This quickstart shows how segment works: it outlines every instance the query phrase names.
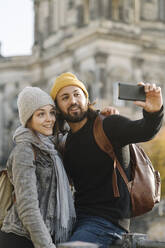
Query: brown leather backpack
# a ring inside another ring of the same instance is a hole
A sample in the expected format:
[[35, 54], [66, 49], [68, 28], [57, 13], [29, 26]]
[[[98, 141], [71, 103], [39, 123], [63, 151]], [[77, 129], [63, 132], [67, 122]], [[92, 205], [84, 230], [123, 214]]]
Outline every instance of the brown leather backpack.
[[141, 215], [149, 211], [153, 208], [155, 204], [160, 202], [160, 191], [161, 185], [159, 172], [154, 170], [153, 166], [150, 160], [144, 151], [139, 145], [135, 144], [130, 144], [131, 165], [132, 165], [131, 171], [132, 177], [131, 181], [129, 181], [123, 169], [116, 156], [112, 146], [110, 142], [103, 129], [102, 121], [106, 116], [98, 115], [94, 123], [93, 131], [96, 143], [100, 148], [102, 150], [110, 156], [114, 161], [114, 169], [112, 178], [114, 197], [120, 197], [120, 193], [119, 193], [117, 181], [116, 168], [117, 168], [120, 174], [127, 186], [130, 196], [132, 205], [132, 209], [131, 216], [133, 217]]
[[6, 215], [8, 210], [11, 206], [13, 202], [14, 198], [13, 197], [13, 186], [10, 181], [7, 172], [7, 170], [2, 170], [4, 171], [0, 172], [0, 228], [2, 227], [3, 221]]
[[[16, 202], [16, 197], [14, 191], [14, 187], [9, 178], [8, 174], [7, 169], [5, 169], [0, 172], [0, 228], [2, 227], [4, 219], [7, 214], [8, 211], [13, 204], [14, 203]], [[36, 152], [34, 147], [32, 144], [32, 148], [34, 153], [34, 158], [36, 161]]]

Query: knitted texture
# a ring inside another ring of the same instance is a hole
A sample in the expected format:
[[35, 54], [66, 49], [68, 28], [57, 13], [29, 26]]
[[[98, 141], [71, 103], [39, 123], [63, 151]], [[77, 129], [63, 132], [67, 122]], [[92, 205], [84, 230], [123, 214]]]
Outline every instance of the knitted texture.
[[19, 115], [19, 117], [21, 124], [25, 127], [27, 122], [36, 110], [46, 105], [50, 105], [49, 104], [54, 106], [54, 103], [51, 97], [44, 91], [37, 87], [33, 87], [27, 86], [29, 87], [26, 87], [20, 92], [18, 96], [17, 103]]
[[57, 77], [54, 83], [50, 93], [51, 97], [55, 100], [58, 92], [63, 88], [67, 86], [76, 86], [82, 89], [88, 99], [88, 93], [86, 88], [84, 84], [79, 80], [78, 79], [75, 75], [69, 72], [65, 72], [67, 73], [63, 73]]

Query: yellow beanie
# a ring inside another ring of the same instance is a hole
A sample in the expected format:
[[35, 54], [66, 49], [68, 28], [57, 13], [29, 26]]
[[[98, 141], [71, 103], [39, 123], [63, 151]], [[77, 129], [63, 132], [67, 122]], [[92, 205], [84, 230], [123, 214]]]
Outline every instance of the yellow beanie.
[[57, 77], [51, 90], [50, 95], [53, 99], [54, 100], [55, 100], [58, 92], [63, 88], [67, 86], [76, 86], [82, 89], [88, 99], [88, 93], [86, 88], [84, 84], [80, 81], [78, 79], [75, 75], [69, 72], [65, 72], [67, 73], [63, 73]]

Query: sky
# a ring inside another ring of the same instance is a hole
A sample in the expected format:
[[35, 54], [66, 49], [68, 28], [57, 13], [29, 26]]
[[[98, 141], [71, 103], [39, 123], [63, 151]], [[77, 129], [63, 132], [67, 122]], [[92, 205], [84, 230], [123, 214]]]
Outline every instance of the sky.
[[31, 54], [31, 50], [33, 43], [34, 36], [33, 35], [34, 29], [33, 25], [34, 21], [33, 4], [33, 0], [0, 0], [0, 40], [1, 46], [0, 51], [1, 55], [5, 57], [19, 55], [27, 55]]

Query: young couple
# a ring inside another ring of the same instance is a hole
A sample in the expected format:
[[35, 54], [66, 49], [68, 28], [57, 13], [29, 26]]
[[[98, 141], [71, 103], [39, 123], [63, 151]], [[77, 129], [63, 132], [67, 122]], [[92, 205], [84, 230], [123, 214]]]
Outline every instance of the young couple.
[[[68, 241], [81, 241], [97, 243], [103, 248], [107, 247], [116, 240], [121, 238], [122, 233], [129, 231], [130, 208], [131, 207], [129, 195], [127, 188], [119, 174], [117, 175], [120, 198], [114, 198], [112, 186], [113, 162], [96, 144], [93, 135], [93, 124], [98, 113], [89, 102], [88, 93], [84, 84], [73, 74], [68, 72], [60, 75], [56, 80], [49, 95], [37, 87], [26, 87], [19, 94], [17, 103], [21, 125], [15, 132], [14, 136], [15, 146], [7, 162], [7, 169], [9, 177], [14, 187], [14, 192], [16, 200], [8, 211], [3, 223], [0, 233], [0, 247], [9, 248], [14, 245], [18, 248], [55, 248], [57, 243]], [[134, 102], [143, 108], [143, 118], [133, 121], [118, 114], [114, 108], [105, 109], [104, 114], [108, 115], [103, 122], [104, 131], [113, 145], [118, 158], [130, 180], [131, 174], [131, 169], [129, 149], [128, 144], [147, 141], [154, 137], [161, 127], [163, 116], [163, 105], [160, 87], [153, 84], [145, 84], [146, 102]], [[56, 145], [59, 132], [63, 130], [66, 121], [69, 125], [70, 129], [67, 136], [63, 158], [64, 164], [68, 177], [72, 180], [75, 189], [74, 202], [67, 177], [64, 169], [62, 159]]]

